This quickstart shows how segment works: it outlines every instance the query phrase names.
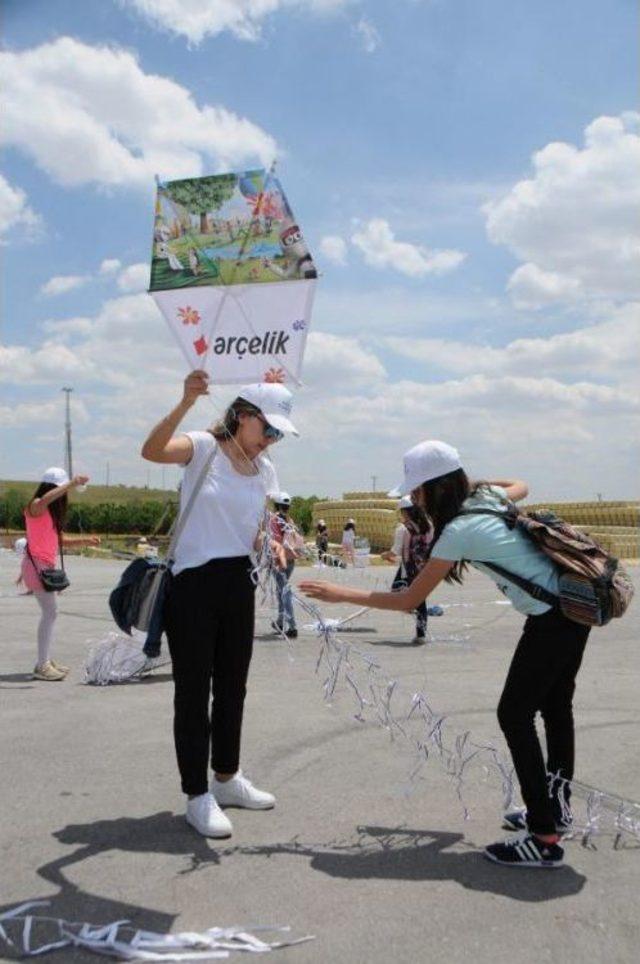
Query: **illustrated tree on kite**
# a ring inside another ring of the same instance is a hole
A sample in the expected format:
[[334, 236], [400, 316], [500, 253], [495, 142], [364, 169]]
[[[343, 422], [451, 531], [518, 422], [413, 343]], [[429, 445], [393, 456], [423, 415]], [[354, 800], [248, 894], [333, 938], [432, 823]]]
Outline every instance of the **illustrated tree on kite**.
[[200, 234], [209, 234], [209, 225], [208, 216], [210, 212], [218, 211], [226, 201], [231, 199], [237, 184], [237, 176], [233, 174], [215, 176], [170, 182], [165, 189], [169, 198], [189, 212], [198, 215], [200, 219]]

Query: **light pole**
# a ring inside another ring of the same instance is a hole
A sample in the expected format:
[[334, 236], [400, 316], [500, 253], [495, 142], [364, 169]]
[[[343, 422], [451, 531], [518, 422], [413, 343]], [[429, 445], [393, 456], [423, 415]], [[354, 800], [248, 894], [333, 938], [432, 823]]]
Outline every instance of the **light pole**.
[[72, 455], [71, 421], [70, 410], [70, 395], [73, 390], [71, 387], [64, 387], [61, 389], [66, 395], [65, 405], [66, 407], [65, 428], [66, 442], [66, 470], [70, 480], [73, 478]]
[[376, 475], [372, 475], [371, 480], [372, 478], [372, 492], [376, 493], [376, 487], [377, 477]]

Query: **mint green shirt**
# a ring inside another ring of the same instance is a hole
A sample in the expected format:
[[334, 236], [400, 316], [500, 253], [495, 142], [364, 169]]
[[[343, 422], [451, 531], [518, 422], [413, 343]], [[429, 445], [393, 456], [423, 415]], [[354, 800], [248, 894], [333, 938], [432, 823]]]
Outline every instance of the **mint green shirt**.
[[[466, 560], [479, 570], [485, 572], [496, 584], [498, 588], [511, 602], [515, 609], [526, 615], [539, 615], [551, 609], [547, 604], [533, 598], [522, 589], [505, 578], [482, 565], [482, 561], [494, 563], [554, 593], [558, 594], [558, 572], [553, 562], [523, 533], [517, 529], [509, 529], [505, 522], [493, 515], [462, 515], [455, 518], [445, 526], [432, 551], [432, 557], [450, 561]], [[505, 511], [507, 498], [505, 490], [497, 486], [483, 487], [465, 501], [463, 508], [467, 509], [483, 507]]]

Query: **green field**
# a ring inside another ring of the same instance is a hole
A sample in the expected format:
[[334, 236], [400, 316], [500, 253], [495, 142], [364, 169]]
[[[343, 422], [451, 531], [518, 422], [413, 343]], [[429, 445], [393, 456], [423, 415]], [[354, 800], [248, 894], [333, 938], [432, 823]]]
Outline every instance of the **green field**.
[[[84, 493], [71, 492], [69, 498], [70, 503], [93, 505], [108, 503], [119, 505], [141, 502], [154, 501], [164, 502], [169, 499], [174, 501], [178, 498], [175, 490], [119, 485], [109, 486], [89, 484]], [[26, 504], [36, 490], [38, 483], [33, 481], [11, 480], [0, 480], [0, 499], [4, 498], [9, 491], [18, 492]]]

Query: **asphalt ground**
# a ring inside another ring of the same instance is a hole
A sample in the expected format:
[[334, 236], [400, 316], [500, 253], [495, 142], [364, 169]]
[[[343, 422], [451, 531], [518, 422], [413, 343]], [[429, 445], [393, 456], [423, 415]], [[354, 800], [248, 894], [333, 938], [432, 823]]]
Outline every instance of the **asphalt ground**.
[[[215, 925], [290, 925], [292, 937], [315, 934], [313, 942], [274, 952], [285, 962], [511, 962], [636, 962], [639, 943], [640, 848], [629, 838], [614, 850], [611, 813], [602, 814], [602, 831], [587, 848], [577, 838], [566, 843], [566, 866], [556, 871], [502, 869], [482, 858], [481, 847], [502, 837], [500, 780], [495, 769], [470, 765], [460, 786], [434, 753], [417, 777], [409, 779], [416, 759], [409, 740], [374, 723], [354, 720], [357, 699], [342, 678], [329, 702], [323, 697], [324, 665], [316, 673], [319, 639], [309, 630], [289, 645], [269, 633], [269, 608], [260, 607], [245, 716], [242, 766], [256, 784], [277, 794], [277, 808], [269, 812], [230, 811], [235, 833], [228, 841], [204, 840], [185, 823], [172, 743], [172, 684], [169, 665], [140, 682], [100, 688], [83, 684], [83, 665], [90, 642], [112, 630], [106, 599], [124, 563], [70, 557], [71, 588], [60, 597], [54, 657], [73, 667], [67, 682], [51, 684], [31, 680], [38, 612], [34, 599], [14, 595], [15, 555], [3, 550], [0, 554], [2, 622], [0, 670], [2, 809], [0, 911], [32, 898], [51, 900], [50, 915], [100, 924], [126, 918], [141, 928], [161, 931], [202, 930]], [[491, 742], [504, 751], [494, 711], [522, 620], [481, 575], [471, 573], [462, 589], [444, 586], [433, 601], [445, 606], [445, 615], [430, 620], [431, 643], [421, 648], [407, 646], [414, 624], [409, 616], [369, 612], [350, 622], [340, 638], [349, 642], [356, 686], [367, 682], [366, 658], [376, 660], [378, 679], [396, 680], [392, 711], [402, 723], [416, 691], [424, 692], [437, 715], [443, 715], [450, 745], [466, 732], [475, 743]], [[636, 602], [624, 619], [592, 633], [578, 681], [576, 698], [577, 780], [634, 800], [640, 800], [639, 607]], [[388, 584], [391, 567], [313, 574], [365, 586]], [[86, 963], [97, 958], [86, 951], [63, 949], [57, 959]], [[347, 615], [353, 608], [332, 607], [330, 616]], [[584, 801], [575, 801], [584, 819]]]

